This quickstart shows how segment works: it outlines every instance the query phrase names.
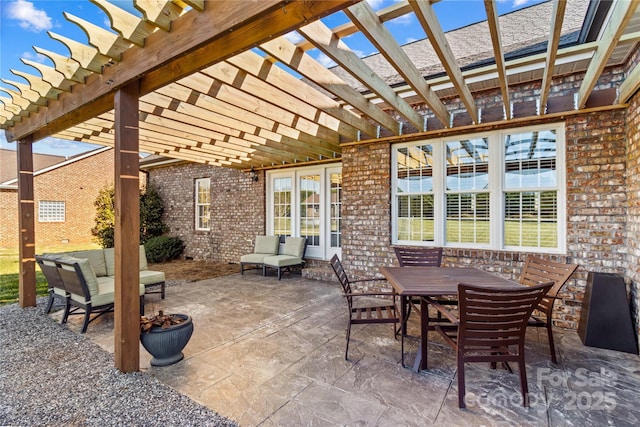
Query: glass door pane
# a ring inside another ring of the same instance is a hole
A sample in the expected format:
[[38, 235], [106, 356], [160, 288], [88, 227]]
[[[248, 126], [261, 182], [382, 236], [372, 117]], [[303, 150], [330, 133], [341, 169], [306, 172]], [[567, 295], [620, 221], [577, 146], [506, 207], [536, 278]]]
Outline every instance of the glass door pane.
[[279, 235], [282, 243], [284, 243], [285, 237], [292, 235], [291, 220], [291, 212], [292, 180], [290, 177], [274, 178], [273, 183], [273, 235]]
[[307, 246], [320, 246], [321, 242], [320, 229], [321, 221], [320, 217], [321, 213], [320, 208], [320, 175], [308, 175], [300, 177], [299, 184], [299, 192], [300, 220], [299, 222], [300, 236], [307, 238]]
[[329, 202], [330, 206], [329, 213], [330, 211], [330, 244], [331, 248], [341, 248], [341, 225], [342, 221], [341, 214], [342, 180], [342, 173], [330, 173], [330, 198]]

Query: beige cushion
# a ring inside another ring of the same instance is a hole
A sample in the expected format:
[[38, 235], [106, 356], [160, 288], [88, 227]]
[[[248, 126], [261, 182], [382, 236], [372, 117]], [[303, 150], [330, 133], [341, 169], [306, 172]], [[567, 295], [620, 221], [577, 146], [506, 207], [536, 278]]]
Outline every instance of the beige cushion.
[[108, 275], [106, 265], [104, 253], [103, 249], [97, 249], [95, 250], [88, 250], [72, 252], [70, 255], [76, 258], [83, 258], [88, 259], [97, 277], [106, 276]]
[[306, 239], [302, 237], [287, 237], [283, 248], [280, 254], [285, 255], [302, 258], [304, 252]]
[[[113, 279], [108, 277], [102, 277], [98, 279], [99, 283], [99, 292], [91, 297], [91, 301], [87, 301], [84, 297], [74, 294], [70, 294], [72, 299], [83, 304], [91, 303], [94, 306], [101, 306], [115, 303], [114, 302], [114, 289], [115, 283]], [[144, 295], [145, 291], [145, 288], [143, 284], [139, 284], [139, 295]]]
[[[59, 259], [65, 262], [70, 263], [76, 263], [80, 266], [81, 272], [84, 278], [88, 288], [90, 295], [97, 295], [99, 291], [98, 280], [94, 271], [88, 259], [83, 259], [66, 256]], [[73, 266], [69, 265], [62, 264], [62, 269], [74, 271]]]
[[275, 267], [283, 267], [288, 266], [299, 265], [303, 263], [302, 258], [293, 256], [285, 255], [276, 255], [274, 256], [268, 256], [264, 258], [263, 263], [268, 266]]
[[[115, 276], [115, 255], [114, 248], [104, 248], [104, 256], [106, 264], [106, 271], [108, 276]], [[148, 264], [145, 250], [143, 245], [140, 245], [140, 249], [139, 271], [148, 270]]]
[[274, 255], [278, 253], [280, 237], [278, 236], [256, 236], [254, 251], [254, 253], [259, 254], [272, 254]]
[[259, 254], [253, 253], [255, 254], [249, 254], [241, 256], [240, 261], [242, 263], [257, 264], [261, 264], [266, 256], [269, 256], [269, 254]]
[[163, 282], [165, 281], [165, 274], [164, 272], [149, 270], [140, 271], [139, 278], [140, 283], [144, 285], [148, 285]]
[[106, 265], [107, 276], [114, 276], [115, 274], [115, 267], [114, 269], [115, 261], [115, 257], [114, 248], [105, 248], [104, 250], [103, 248]]
[[139, 271], [143, 271], [148, 269], [148, 264], [144, 245], [140, 245], [139, 251]]

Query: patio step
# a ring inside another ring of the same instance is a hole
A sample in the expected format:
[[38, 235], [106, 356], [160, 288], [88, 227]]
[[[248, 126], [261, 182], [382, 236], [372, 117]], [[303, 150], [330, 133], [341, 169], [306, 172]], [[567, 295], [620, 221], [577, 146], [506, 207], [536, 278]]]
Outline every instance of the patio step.
[[313, 280], [329, 281], [333, 281], [337, 282], [337, 278], [330, 265], [327, 261], [313, 260], [308, 267], [305, 267], [302, 271], [302, 277]]

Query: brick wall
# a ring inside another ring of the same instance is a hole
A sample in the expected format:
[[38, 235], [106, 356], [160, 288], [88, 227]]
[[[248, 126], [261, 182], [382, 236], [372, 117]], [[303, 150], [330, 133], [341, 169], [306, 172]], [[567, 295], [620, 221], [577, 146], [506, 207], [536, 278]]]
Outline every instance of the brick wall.
[[[625, 237], [627, 195], [625, 186], [626, 150], [626, 112], [622, 109], [568, 117], [566, 121], [567, 191], [567, 255], [537, 254], [542, 257], [560, 262], [578, 263], [582, 266], [560, 293], [561, 303], [556, 303], [556, 324], [563, 327], [577, 328], [588, 271], [624, 273], [627, 263]], [[343, 261], [347, 269], [354, 274], [369, 275], [376, 274], [380, 265], [392, 265], [396, 264], [391, 245], [390, 173], [390, 146], [382, 142], [367, 145], [343, 147], [344, 227]], [[444, 250], [444, 265], [472, 265], [512, 280], [517, 280], [527, 254], [502, 251], [450, 249]], [[536, 91], [536, 85], [528, 84], [510, 88], [516, 98], [525, 99]], [[570, 75], [565, 81], [557, 84], [572, 93], [580, 82]], [[599, 83], [603, 89], [619, 78], [620, 70], [615, 69]], [[492, 90], [486, 94], [492, 102], [501, 101]], [[492, 104], [481, 97], [477, 104], [489, 108]]]
[[[182, 163], [149, 169], [150, 184], [155, 186], [163, 199], [165, 209], [164, 219], [170, 229], [167, 234], [181, 238], [186, 243], [185, 256], [197, 259], [209, 259], [221, 262], [239, 262], [240, 256], [252, 251], [254, 236], [265, 232], [265, 181], [263, 173], [259, 173], [259, 180], [255, 183], [247, 173], [232, 169], [189, 163]], [[211, 178], [211, 227], [209, 231], [195, 230], [195, 205], [194, 201], [195, 181], [199, 178]]]
[[[94, 202], [100, 189], [113, 182], [114, 160], [113, 150], [108, 150], [103, 152], [52, 170], [34, 177], [35, 221], [35, 228], [36, 246], [58, 244], [67, 240], [71, 243], [90, 243], [92, 238], [90, 229], [94, 226], [95, 212]], [[1, 190], [0, 195], [0, 247], [7, 247], [14, 248], [18, 246], [18, 212], [17, 191]], [[65, 201], [65, 223], [38, 223], [38, 200], [55, 201]]]
[[626, 181], [628, 198], [627, 203], [628, 209], [627, 213], [626, 242], [627, 267], [626, 274], [626, 281], [630, 284], [631, 307], [635, 322], [637, 335], [640, 340], [640, 212], [640, 94], [636, 93], [629, 103], [627, 119], [627, 159]]

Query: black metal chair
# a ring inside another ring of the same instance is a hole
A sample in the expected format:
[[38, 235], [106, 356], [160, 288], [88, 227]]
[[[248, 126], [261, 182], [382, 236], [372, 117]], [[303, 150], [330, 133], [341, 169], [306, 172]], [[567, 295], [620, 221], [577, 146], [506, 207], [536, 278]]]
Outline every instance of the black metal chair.
[[426, 298], [431, 304], [454, 324], [458, 327], [453, 329], [439, 325], [433, 327], [456, 352], [457, 358], [458, 392], [459, 408], [465, 408], [465, 362], [489, 362], [494, 369], [498, 362], [503, 363], [511, 372], [508, 362], [512, 361], [518, 363], [523, 402], [523, 406], [528, 406], [528, 388], [525, 363], [524, 345], [527, 322], [532, 313], [554, 283], [548, 283], [529, 287], [499, 288], [482, 287], [465, 284], [458, 284], [458, 315], [434, 300]]
[[61, 300], [66, 310], [68, 309], [68, 297], [69, 295], [65, 288], [64, 284], [54, 260], [42, 256], [36, 255], [35, 257], [36, 261], [46, 280], [48, 285], [48, 301], [45, 309], [45, 313], [49, 313], [53, 307], [54, 303], [56, 299]]
[[[375, 324], [390, 323], [394, 324], [394, 336], [397, 335], [395, 324], [399, 322], [398, 313], [395, 298], [396, 295], [392, 292], [354, 292], [351, 285], [354, 283], [382, 281], [387, 279], [381, 278], [371, 278], [355, 280], [350, 281], [337, 255], [334, 255], [330, 261], [330, 263], [342, 286], [349, 310], [349, 318], [346, 335], [346, 341], [345, 360], [348, 360], [348, 355], [351, 326], [353, 324]], [[380, 297], [381, 296], [386, 298], [378, 298], [378, 302], [374, 298], [367, 299], [368, 305], [359, 305], [357, 300], [368, 297]], [[392, 297], [391, 301], [386, 297]]]

